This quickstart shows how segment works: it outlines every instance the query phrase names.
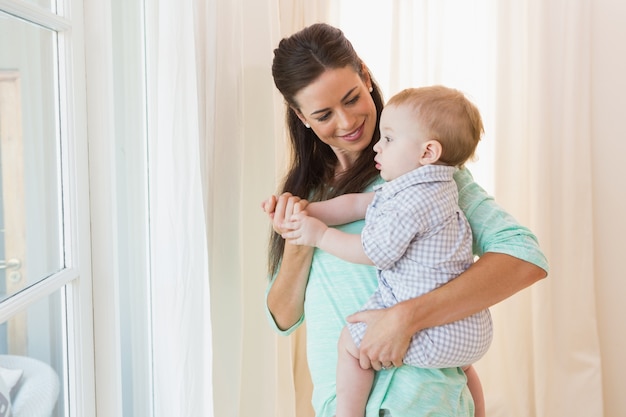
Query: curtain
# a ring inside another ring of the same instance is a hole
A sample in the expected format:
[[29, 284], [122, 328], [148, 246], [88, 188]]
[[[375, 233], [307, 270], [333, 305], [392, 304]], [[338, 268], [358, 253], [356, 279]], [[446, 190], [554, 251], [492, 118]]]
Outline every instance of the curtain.
[[281, 15], [277, 1], [240, 0], [233, 2], [214, 1], [205, 6], [198, 0], [196, 4], [198, 67], [201, 125], [201, 149], [208, 233], [208, 246], [212, 313], [214, 414], [220, 416], [295, 416], [295, 391], [290, 362], [290, 339], [278, 337], [269, 326], [265, 313], [265, 292], [267, 284], [267, 252], [270, 229], [269, 221], [260, 209], [260, 203], [276, 191], [278, 179], [283, 175], [285, 166], [284, 105], [275, 89], [271, 76], [272, 52], [281, 37]]
[[[306, 323], [303, 323], [293, 334], [288, 337], [277, 336], [277, 391], [276, 395], [277, 417], [314, 417], [315, 415], [311, 402], [313, 388], [306, 358]], [[339, 13], [338, 6], [340, 2], [333, 2], [329, 0], [279, 0], [279, 36], [272, 47], [276, 47], [280, 38], [288, 36], [305, 27], [317, 22], [335, 23]], [[282, 133], [276, 143], [278, 168], [276, 182], [281, 180], [287, 163], [286, 156], [287, 143], [284, 128], [284, 116], [285, 108], [281, 100], [281, 105], [274, 108], [279, 123], [277, 131]]]
[[512, 1], [497, 1], [496, 113], [495, 190], [498, 201], [537, 234], [551, 265], [549, 278], [493, 308], [496, 337], [488, 355], [477, 367], [485, 385], [488, 414], [494, 416], [603, 416], [603, 397], [600, 348], [595, 297], [593, 223], [592, 188], [593, 168], [589, 156], [592, 152], [591, 107], [591, 2], [550, 1], [532, 0], [522, 2]]
[[201, 144], [199, 110], [201, 103], [198, 93], [199, 80], [197, 68], [198, 56], [195, 48], [194, 15], [193, 2], [187, 1], [155, 0], [146, 2], [146, 32], [148, 133], [149, 141], [149, 192], [152, 313], [154, 406], [154, 415], [160, 417], [170, 416], [191, 417], [213, 415], [211, 304], [209, 295], [208, 230], [205, 216], [206, 202], [200, 155]]
[[[494, 79], [492, 60], [495, 47], [495, 39], [489, 25], [493, 8], [493, 1], [480, 0], [406, 1], [379, 2], [374, 0], [341, 0], [337, 17], [337, 22], [371, 71], [387, 99], [404, 88], [436, 84], [444, 84], [461, 90], [478, 106], [483, 116], [486, 134], [479, 145], [477, 153], [480, 163], [468, 165], [477, 181], [489, 191], [493, 193], [493, 158], [492, 117], [484, 117], [493, 111]], [[356, 16], [352, 11], [359, 7], [362, 11]]]
[[[485, 389], [487, 415], [494, 416], [603, 416], [603, 391], [594, 274], [593, 209], [591, 201], [593, 172], [589, 156], [592, 150], [591, 119], [591, 3], [587, 1], [569, 2], [563, 0], [547, 3], [540, 0], [514, 1], [396, 1], [385, 4], [360, 0], [342, 0], [336, 22], [346, 33], [388, 96], [405, 87], [441, 83], [461, 89], [480, 106], [487, 133], [478, 151], [479, 163], [469, 165], [478, 182], [494, 194], [500, 204], [536, 233], [551, 264], [550, 277], [492, 308], [495, 326], [495, 338], [490, 352], [476, 365]], [[357, 19], [352, 18], [355, 8], [361, 11]]]

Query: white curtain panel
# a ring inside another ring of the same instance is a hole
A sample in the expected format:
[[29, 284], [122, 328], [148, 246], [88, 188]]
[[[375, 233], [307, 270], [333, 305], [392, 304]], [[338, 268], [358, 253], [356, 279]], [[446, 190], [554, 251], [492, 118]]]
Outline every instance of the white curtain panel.
[[175, 416], [184, 417], [213, 416], [211, 306], [209, 290], [209, 271], [204, 189], [200, 155], [201, 143], [204, 139], [200, 135], [197, 62], [194, 27], [194, 6], [191, 1], [149, 0], [146, 5], [149, 161], [150, 247], [152, 284], [152, 316], [154, 392], [154, 415], [158, 417]]
[[477, 367], [484, 383], [488, 415], [494, 417], [603, 416], [603, 396], [597, 311], [595, 303], [594, 254], [591, 180], [593, 176], [590, 156], [592, 149], [591, 120], [591, 2], [559, 0], [547, 2], [541, 0], [497, 1], [497, 9], [496, 114], [495, 190], [498, 201], [536, 233], [551, 265], [550, 278], [494, 307], [495, 341], [487, 356]]
[[278, 379], [287, 380], [290, 370], [286, 366], [285, 340], [280, 340], [267, 323], [264, 307], [264, 296], [267, 283], [267, 248], [270, 229], [268, 220], [260, 208], [260, 202], [276, 191], [277, 177], [283, 174], [285, 152], [283, 103], [275, 90], [271, 76], [272, 52], [280, 38], [280, 18], [278, 1], [241, 0], [229, 2], [195, 0], [196, 10], [197, 30], [198, 71], [202, 140], [202, 158], [207, 206], [208, 246], [211, 295], [213, 350], [213, 377], [214, 411], [216, 416], [279, 416], [283, 409], [295, 409], [293, 396], [280, 394]]

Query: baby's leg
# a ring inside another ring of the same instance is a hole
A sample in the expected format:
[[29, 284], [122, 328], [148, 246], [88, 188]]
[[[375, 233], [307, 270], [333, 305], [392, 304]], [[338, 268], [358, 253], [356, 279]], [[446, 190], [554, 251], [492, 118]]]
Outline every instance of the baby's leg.
[[475, 407], [475, 417], [485, 417], [485, 407], [483, 391], [481, 383], [478, 375], [475, 369], [472, 365], [463, 368], [467, 378], [467, 384], [473, 399]]
[[338, 348], [337, 379], [336, 383], [337, 397], [337, 404], [336, 417], [364, 417], [367, 401], [372, 387], [374, 376], [374, 369], [369, 369], [365, 370], [360, 367], [359, 360], [359, 352], [347, 328], [343, 328], [339, 341]]

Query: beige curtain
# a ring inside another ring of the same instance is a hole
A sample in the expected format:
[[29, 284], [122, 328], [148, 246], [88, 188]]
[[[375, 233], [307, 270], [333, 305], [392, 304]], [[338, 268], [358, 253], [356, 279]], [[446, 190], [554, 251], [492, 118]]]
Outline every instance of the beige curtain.
[[598, 321], [595, 299], [593, 223], [592, 153], [591, 48], [591, 1], [552, 1], [530, 0], [525, 2], [499, 1], [497, 7], [496, 113], [495, 192], [498, 200], [520, 220], [536, 232], [551, 265], [550, 278], [495, 307], [496, 336], [492, 349], [478, 367], [484, 382], [489, 415], [494, 417], [595, 416], [603, 416], [603, 396]]
[[275, 191], [286, 166], [286, 147], [284, 127], [284, 105], [271, 80], [272, 52], [281, 38], [317, 21], [326, 21], [333, 10], [329, 0], [267, 1], [241, 0], [237, 2], [214, 2], [198, 7], [198, 13], [207, 23], [197, 36], [206, 63], [198, 67], [198, 72], [206, 81], [201, 90], [206, 92], [206, 102], [202, 102], [206, 133], [204, 170], [208, 193], [205, 197], [210, 240], [209, 247], [211, 266], [211, 298], [213, 317], [214, 358], [213, 371], [215, 415], [302, 417], [313, 416], [310, 398], [312, 389], [306, 361], [304, 327], [288, 338], [276, 336], [265, 318], [266, 260], [269, 225], [260, 208], [260, 202]]
[[[310, 414], [310, 387], [297, 382], [293, 375], [307, 374], [304, 353], [292, 354], [292, 346], [302, 346], [301, 332], [290, 338], [278, 337], [269, 326], [265, 315], [266, 263], [269, 223], [260, 208], [261, 201], [276, 191], [278, 179], [283, 175], [285, 166], [284, 107], [271, 78], [272, 52], [281, 37], [315, 21], [325, 3], [308, 1], [289, 2], [241, 0], [233, 2], [195, 2], [197, 26], [196, 45], [200, 59], [198, 65], [201, 124], [203, 143], [202, 147], [209, 245], [213, 348], [213, 387], [215, 416], [269, 416], [304, 417]], [[308, 411], [295, 412], [299, 406]]]
[[[285, 161], [282, 101], [274, 88], [270, 72], [272, 52], [279, 39], [314, 21], [325, 20], [342, 26], [389, 96], [404, 86], [442, 82], [466, 90], [470, 79], [481, 87], [468, 93], [479, 103], [493, 147], [479, 149], [480, 161], [471, 170], [510, 212], [536, 232], [551, 264], [550, 278], [493, 308], [497, 336], [487, 356], [477, 364], [485, 389], [489, 417], [618, 416], [626, 406], [620, 390], [626, 339], [619, 320], [626, 312], [620, 247], [626, 230], [624, 186], [608, 187], [607, 182], [618, 176], [626, 146], [622, 110], [626, 105], [626, 64], [620, 40], [626, 38], [626, 6], [612, 0], [567, 0], [395, 1], [387, 12], [377, 10], [384, 2], [364, 0], [334, 1], [332, 11], [324, 2], [240, 0], [236, 2], [198, 2], [196, 17], [206, 24], [197, 32], [199, 105], [209, 246], [213, 351], [213, 384], [215, 416], [312, 417], [302, 331], [289, 338], [277, 337], [268, 327], [264, 313], [265, 265], [268, 225], [259, 208], [260, 201], [274, 191]], [[359, 11], [355, 25], [345, 20], [344, 5], [349, 14]], [[463, 36], [452, 36], [453, 28], [468, 24]], [[450, 53], [455, 44], [462, 43], [463, 54]], [[476, 25], [477, 18], [485, 18], [492, 26]], [[411, 25], [409, 37], [404, 26]]]
[[593, 240], [593, 273], [601, 352], [604, 407], [604, 417], [622, 415], [626, 409], [626, 398], [623, 394], [623, 377], [626, 367], [623, 354], [626, 349], [626, 335], [623, 317], [626, 317], [626, 304], [624, 298], [626, 287], [624, 268], [624, 237], [626, 233], [626, 190], [623, 185], [624, 156], [626, 152], [626, 124], [623, 119], [626, 103], [626, 53], [618, 40], [626, 38], [626, 27], [623, 23], [626, 15], [626, 2], [610, 0], [590, 1], [591, 39], [590, 54], [592, 87], [590, 92], [591, 112], [590, 159], [592, 166], [592, 195], [584, 198], [592, 198], [593, 226], [592, 235], [584, 238]]

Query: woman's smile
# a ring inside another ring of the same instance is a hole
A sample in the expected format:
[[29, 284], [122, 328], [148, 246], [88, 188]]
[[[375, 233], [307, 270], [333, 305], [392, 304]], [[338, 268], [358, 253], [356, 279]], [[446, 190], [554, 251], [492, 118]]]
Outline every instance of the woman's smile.
[[345, 135], [339, 136], [339, 138], [340, 138], [347, 141], [352, 142], [359, 140], [362, 136], [364, 129], [364, 123], [363, 123], [355, 130]]
[[328, 69], [313, 82], [296, 94], [295, 99], [298, 105], [298, 113], [301, 120], [312, 128], [320, 140], [333, 148], [337, 154], [354, 154], [355, 157], [371, 144], [372, 138], [375, 132], [377, 115], [376, 108], [368, 90], [369, 86], [369, 80], [364, 80], [350, 65], [343, 68]]

